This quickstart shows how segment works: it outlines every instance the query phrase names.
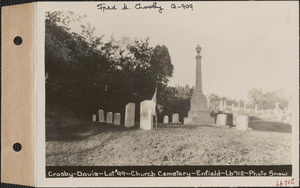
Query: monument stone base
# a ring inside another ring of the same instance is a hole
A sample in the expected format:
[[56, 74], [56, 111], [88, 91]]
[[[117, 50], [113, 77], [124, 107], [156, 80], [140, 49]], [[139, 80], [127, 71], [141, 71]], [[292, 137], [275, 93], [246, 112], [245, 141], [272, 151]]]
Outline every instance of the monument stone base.
[[197, 92], [192, 96], [191, 101], [191, 109], [188, 113], [188, 117], [185, 117], [184, 120], [184, 124], [195, 125], [208, 125], [215, 124], [215, 119], [214, 117], [210, 117], [210, 112], [207, 107], [207, 100], [205, 96], [202, 92]]
[[193, 117], [185, 117], [184, 120], [184, 124], [193, 125], [208, 125], [215, 124], [215, 118], [207, 116], [195, 116]]

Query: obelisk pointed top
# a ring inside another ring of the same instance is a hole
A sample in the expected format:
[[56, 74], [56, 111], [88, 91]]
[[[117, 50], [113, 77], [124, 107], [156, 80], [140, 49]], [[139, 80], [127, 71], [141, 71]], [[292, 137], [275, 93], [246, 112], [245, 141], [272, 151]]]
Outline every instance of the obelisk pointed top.
[[199, 46], [199, 43], [197, 47], [196, 46], [196, 51], [199, 56], [200, 53], [202, 48]]

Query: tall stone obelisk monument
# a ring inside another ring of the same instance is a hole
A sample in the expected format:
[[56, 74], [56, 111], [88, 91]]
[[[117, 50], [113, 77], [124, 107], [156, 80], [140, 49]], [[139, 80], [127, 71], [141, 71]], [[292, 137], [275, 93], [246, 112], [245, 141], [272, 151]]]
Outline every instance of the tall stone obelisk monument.
[[210, 117], [210, 112], [207, 106], [207, 100], [205, 95], [203, 94], [202, 89], [202, 77], [201, 60], [202, 56], [200, 55], [201, 49], [202, 48], [198, 45], [196, 48], [197, 55], [196, 56], [196, 84], [194, 93], [191, 99], [191, 104], [190, 110], [188, 113], [188, 117], [184, 117], [184, 124], [199, 125], [214, 124], [216, 120], [212, 117]]

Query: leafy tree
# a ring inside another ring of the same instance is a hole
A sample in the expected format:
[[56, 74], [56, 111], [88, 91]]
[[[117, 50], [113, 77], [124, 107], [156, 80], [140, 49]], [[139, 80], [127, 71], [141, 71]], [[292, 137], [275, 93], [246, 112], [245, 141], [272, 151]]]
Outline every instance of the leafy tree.
[[285, 97], [283, 91], [281, 90], [276, 90], [274, 91], [269, 91], [264, 94], [264, 97], [260, 104], [260, 108], [265, 109], [271, 109], [275, 108], [276, 103], [279, 102], [279, 106], [282, 110], [283, 109], [288, 106], [288, 98]]
[[166, 86], [169, 80], [169, 77], [172, 77], [174, 67], [173, 66], [171, 62], [171, 58], [168, 51], [167, 47], [165, 45], [159, 46], [161, 45], [157, 45], [154, 49], [152, 53], [151, 58], [149, 64], [150, 64], [149, 69], [149, 74], [153, 76], [153, 80], [155, 80], [157, 85], [158, 84], [164, 85]]
[[[167, 47], [158, 45], [154, 48], [150, 46], [150, 39], [140, 40], [132, 40], [128, 38], [124, 38], [118, 42], [112, 37], [106, 42], [103, 41], [104, 36], [95, 36], [95, 28], [89, 24], [85, 25], [81, 25], [81, 31], [77, 33], [73, 31], [70, 26], [71, 22], [75, 23], [86, 17], [69, 12], [54, 11], [56, 12], [46, 12], [45, 65], [47, 77], [46, 82], [46, 96], [47, 104], [58, 104], [63, 105], [75, 112], [78, 116], [90, 118], [90, 114], [95, 112], [100, 108], [106, 111], [120, 112], [124, 114], [125, 106], [128, 102], [134, 102], [138, 103], [146, 99], [151, 98], [156, 87], [162, 91], [166, 90], [169, 77], [173, 75], [173, 67]], [[164, 92], [159, 92], [158, 96], [158, 100], [165, 100]]]
[[263, 92], [261, 88], [254, 88], [250, 90], [249, 89], [248, 96], [249, 99], [252, 103], [257, 104], [262, 100], [264, 96]]

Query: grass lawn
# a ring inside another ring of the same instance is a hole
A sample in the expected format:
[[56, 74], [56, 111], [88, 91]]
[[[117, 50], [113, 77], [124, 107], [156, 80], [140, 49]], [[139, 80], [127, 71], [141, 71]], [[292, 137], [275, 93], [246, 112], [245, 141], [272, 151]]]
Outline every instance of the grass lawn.
[[138, 127], [128, 128], [121, 126], [108, 125], [104, 123], [79, 121], [65, 127], [53, 128], [55, 126], [47, 126], [46, 133], [46, 166], [89, 166], [122, 165], [231, 165], [270, 165], [291, 164], [291, 153], [292, 137], [290, 131], [292, 126], [285, 124], [268, 123], [256, 119], [249, 123], [254, 131], [241, 131], [231, 128], [224, 128], [208, 126], [200, 126], [165, 124], [158, 124], [158, 131], [153, 130], [149, 131], [141, 130]]

